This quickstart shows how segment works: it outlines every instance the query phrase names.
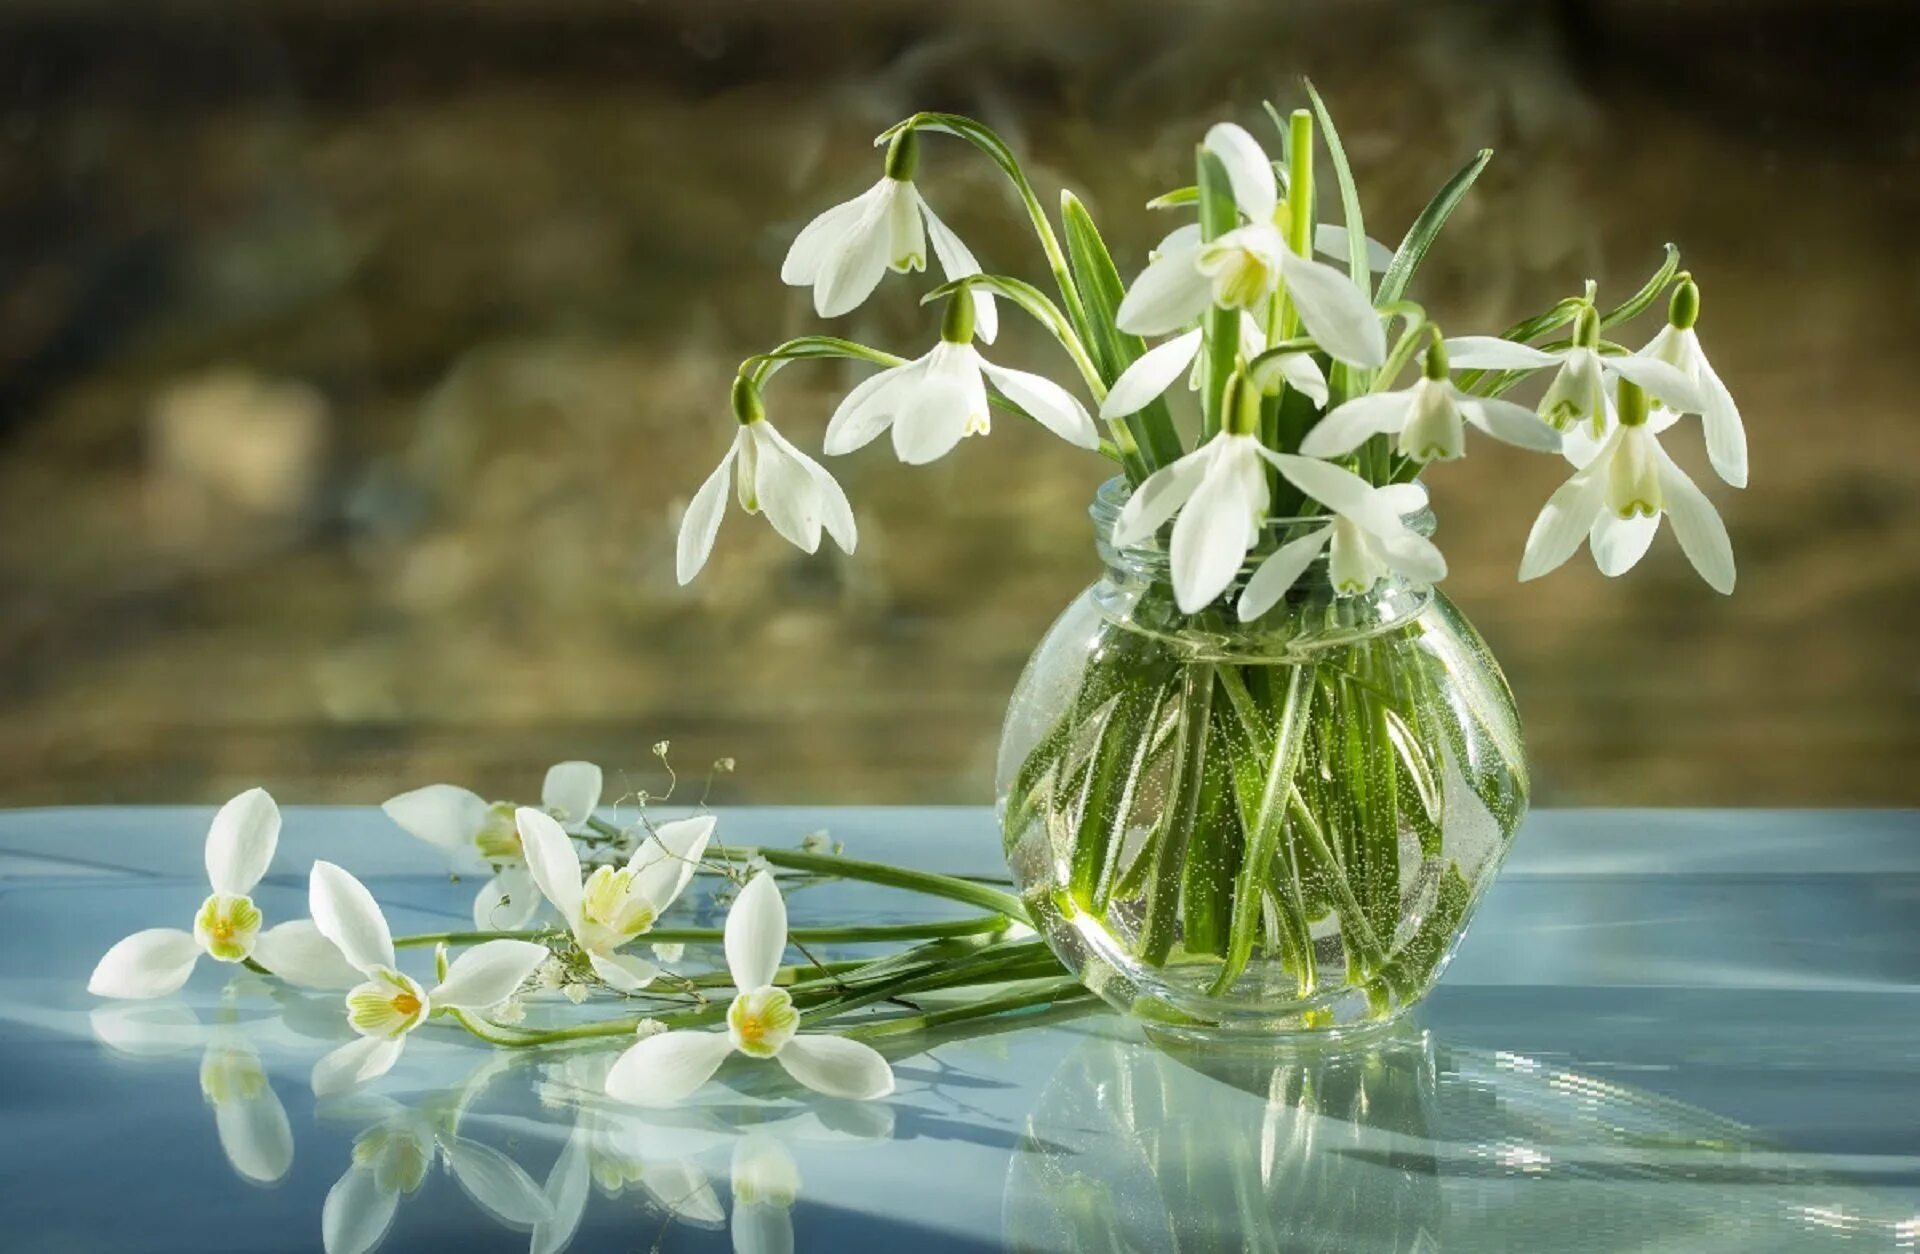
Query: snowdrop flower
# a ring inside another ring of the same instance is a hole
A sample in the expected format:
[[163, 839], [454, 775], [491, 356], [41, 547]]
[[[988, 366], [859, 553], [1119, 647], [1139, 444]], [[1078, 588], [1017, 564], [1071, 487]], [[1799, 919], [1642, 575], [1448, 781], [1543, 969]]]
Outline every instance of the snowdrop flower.
[[292, 922], [261, 932], [262, 914], [249, 895], [265, 874], [276, 848], [282, 817], [269, 793], [256, 787], [233, 798], [218, 810], [206, 837], [205, 860], [212, 891], [193, 918], [191, 931], [158, 927], [134, 933], [110, 948], [91, 973], [87, 990], [97, 996], [133, 999], [160, 997], [180, 990], [202, 954], [229, 965], [255, 957], [265, 966], [297, 983], [326, 987], [341, 970], [337, 954], [330, 962], [309, 921]]
[[[1705, 356], [1694, 327], [1699, 311], [1699, 291], [1689, 275], [1683, 275], [1670, 300], [1669, 321], [1637, 355], [1671, 365], [1696, 386], [1702, 404], [1701, 411], [1709, 461], [1718, 475], [1731, 486], [1745, 488], [1748, 480], [1747, 442], [1743, 422], [1733, 397]], [[1655, 405], [1655, 417], [1667, 407]]]
[[[526, 869], [512, 802], [489, 802], [465, 788], [438, 783], [398, 795], [383, 803], [383, 811], [406, 832], [443, 850], [476, 852], [480, 859], [499, 870], [474, 899], [473, 917], [476, 930], [515, 930], [527, 927], [538, 912], [540, 898]], [[603, 789], [603, 770], [591, 762], [569, 761], [553, 765], [546, 773], [541, 790], [541, 807], [571, 832], [584, 831], [599, 804]]]
[[[868, 298], [888, 268], [900, 273], [924, 271], [928, 240], [948, 280], [982, 273], [973, 252], [934, 213], [912, 181], [917, 159], [918, 136], [909, 128], [896, 135], [889, 146], [884, 177], [859, 196], [818, 214], [796, 237], [782, 265], [781, 278], [787, 285], [812, 287], [816, 312], [823, 317], [836, 317], [854, 310]], [[997, 312], [991, 292], [971, 293], [981, 338], [991, 344], [997, 335]]]
[[507, 938], [485, 942], [461, 953], [431, 992], [398, 970], [391, 933], [380, 907], [363, 884], [339, 866], [323, 860], [314, 862], [310, 877], [310, 909], [315, 925], [365, 977], [346, 997], [348, 1023], [361, 1038], [326, 1054], [314, 1067], [311, 1080], [316, 1096], [330, 1096], [387, 1073], [399, 1058], [407, 1035], [441, 1009], [485, 1010], [509, 998], [549, 955], [546, 946]]
[[1264, 560], [1248, 581], [1236, 607], [1243, 622], [1263, 615], [1286, 593], [1323, 549], [1329, 549], [1329, 580], [1338, 596], [1362, 595], [1390, 572], [1426, 584], [1445, 578], [1446, 564], [1437, 547], [1404, 523], [1404, 516], [1424, 508], [1427, 494], [1417, 483], [1375, 486], [1344, 468], [1310, 457], [1280, 454], [1273, 458], [1287, 481], [1334, 513], [1332, 523], [1289, 541]]
[[1335, 408], [1308, 432], [1300, 446], [1301, 455], [1316, 458], [1341, 458], [1376, 434], [1393, 435], [1400, 454], [1419, 462], [1456, 459], [1464, 454], [1465, 424], [1470, 424], [1507, 443], [1538, 451], [1560, 451], [1561, 435], [1524, 407], [1503, 400], [1468, 396], [1451, 383], [1445, 347], [1437, 340], [1427, 350], [1422, 377], [1409, 388], [1357, 397]]
[[1284, 285], [1309, 334], [1331, 357], [1360, 366], [1378, 366], [1386, 360], [1386, 345], [1381, 320], [1369, 301], [1340, 269], [1291, 252], [1277, 223], [1278, 193], [1272, 165], [1253, 137], [1236, 124], [1222, 123], [1209, 129], [1204, 146], [1222, 162], [1238, 207], [1249, 223], [1206, 243], [1197, 224], [1175, 232], [1125, 295], [1115, 319], [1120, 328], [1138, 335], [1168, 334], [1195, 321], [1211, 303], [1227, 308], [1254, 310]]
[[1561, 432], [1581, 422], [1589, 423], [1596, 438], [1604, 435], [1607, 387], [1612, 380], [1628, 379], [1676, 412], [1700, 412], [1704, 403], [1694, 385], [1678, 368], [1647, 356], [1625, 355], [1602, 356], [1597, 350], [1599, 320], [1592, 306], [1584, 307], [1576, 319], [1573, 346], [1552, 352], [1492, 336], [1467, 336], [1444, 341], [1453, 368], [1527, 370], [1554, 367], [1559, 368], [1537, 408], [1538, 417]]
[[1648, 395], [1628, 380], [1617, 387], [1618, 424], [1571, 478], [1552, 495], [1533, 526], [1526, 544], [1519, 573], [1521, 581], [1535, 579], [1559, 567], [1587, 540], [1601, 573], [1615, 577], [1632, 568], [1648, 550], [1663, 514], [1670, 518], [1682, 549], [1703, 579], [1718, 592], [1731, 594], [1735, 581], [1735, 567], [1728, 533], [1714, 506], [1661, 446], [1648, 418]]
[[533, 880], [566, 921], [572, 935], [601, 979], [617, 990], [629, 993], [645, 987], [659, 974], [658, 966], [619, 949], [649, 931], [690, 881], [712, 835], [716, 820], [708, 815], [661, 824], [639, 847], [624, 868], [598, 867], [582, 881], [582, 868], [571, 840], [555, 820], [535, 809], [522, 808], [515, 814]]
[[737, 500], [746, 514], [763, 513], [781, 537], [810, 555], [818, 550], [823, 528], [845, 552], [853, 553], [857, 540], [855, 521], [844, 490], [820, 464], [794, 446], [767, 421], [757, 387], [745, 377], [736, 377], [733, 386], [733, 408], [739, 424], [731, 447], [688, 504], [678, 538], [676, 561], [677, 582], [685, 586], [699, 573], [710, 556], [724, 512], [728, 471], [733, 470]]
[[823, 446], [828, 455], [844, 455], [865, 446], [890, 426], [896, 455], [907, 464], [927, 464], [950, 452], [964, 436], [988, 434], [991, 424], [985, 382], [990, 379], [1001, 393], [1063, 439], [1081, 448], [1096, 449], [1100, 440], [1089, 413], [1065, 388], [1039, 375], [998, 366], [985, 360], [973, 346], [974, 308], [961, 294], [949, 300], [939, 343], [923, 357], [881, 371], [855, 388], [839, 405], [829, 423]]
[[728, 1055], [736, 1051], [759, 1059], [774, 1058], [799, 1083], [828, 1096], [872, 1100], [892, 1093], [895, 1079], [886, 1059], [865, 1043], [834, 1035], [796, 1035], [800, 1017], [787, 991], [772, 984], [788, 940], [786, 910], [773, 876], [762, 873], [748, 883], [730, 909], [724, 931], [724, 950], [737, 994], [728, 1011], [726, 1032], [671, 1031], [639, 1041], [623, 1054], [607, 1076], [606, 1091], [611, 1097], [643, 1106], [667, 1106], [691, 1094], [709, 1079]]
[[[1121, 374], [1101, 405], [1100, 418], [1110, 420], [1137, 412], [1169, 389], [1178, 378], [1196, 364], [1202, 345], [1202, 330], [1196, 328], [1146, 352]], [[1276, 392], [1283, 381], [1322, 407], [1329, 398], [1327, 382], [1318, 364], [1307, 353], [1288, 353], [1270, 360], [1260, 373], [1271, 373], [1274, 378], [1258, 380]], [[1241, 316], [1241, 356], [1250, 362], [1266, 349], [1266, 335], [1258, 319], [1249, 313]]]

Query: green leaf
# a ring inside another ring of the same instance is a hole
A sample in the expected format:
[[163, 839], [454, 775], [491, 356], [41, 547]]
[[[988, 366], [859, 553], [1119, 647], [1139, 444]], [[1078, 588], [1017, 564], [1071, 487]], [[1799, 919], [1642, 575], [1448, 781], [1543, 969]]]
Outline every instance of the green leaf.
[[1665, 260], [1639, 291], [1627, 300], [1601, 316], [1600, 324], [1603, 329], [1630, 320], [1646, 310], [1664, 291], [1678, 270], [1680, 255], [1676, 246], [1668, 242], [1665, 246]]
[[1376, 307], [1383, 307], [1399, 300], [1425, 256], [1456, 207], [1493, 156], [1492, 149], [1483, 149], [1439, 190], [1417, 217], [1402, 241], [1380, 282], [1375, 298]]
[[1340, 137], [1322, 98], [1309, 80], [1303, 80], [1334, 170], [1341, 197], [1345, 226], [1348, 236], [1350, 275], [1362, 294], [1371, 298], [1370, 273], [1367, 251], [1367, 238], [1360, 200]]

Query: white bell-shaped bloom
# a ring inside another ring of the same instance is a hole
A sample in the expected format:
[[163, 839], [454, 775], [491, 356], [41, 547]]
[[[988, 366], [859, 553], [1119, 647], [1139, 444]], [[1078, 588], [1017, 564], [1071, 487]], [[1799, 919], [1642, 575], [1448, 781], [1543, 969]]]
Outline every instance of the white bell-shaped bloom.
[[[438, 783], [404, 793], [384, 801], [382, 809], [403, 831], [456, 855], [473, 855], [496, 871], [476, 896], [472, 913], [476, 930], [515, 930], [527, 927], [538, 913], [540, 897], [526, 869], [519, 833], [514, 820], [515, 803], [504, 801], [491, 803], [466, 788]], [[571, 833], [584, 831], [598, 806], [603, 790], [602, 768], [584, 760], [557, 763], [546, 772], [541, 791], [541, 808]]]
[[1491, 336], [1469, 336], [1446, 340], [1443, 346], [1454, 369], [1531, 370], [1554, 367], [1557, 372], [1536, 409], [1540, 418], [1560, 432], [1585, 421], [1597, 438], [1603, 434], [1607, 395], [1614, 380], [1624, 378], [1646, 391], [1649, 396], [1678, 412], [1700, 412], [1704, 403], [1692, 380], [1668, 363], [1639, 355], [1603, 355], [1592, 347], [1579, 346], [1550, 351]]
[[[910, 177], [888, 175], [857, 197], [820, 213], [797, 235], [783, 262], [781, 277], [788, 285], [812, 287], [816, 313], [825, 318], [849, 313], [865, 301], [889, 269], [899, 273], [924, 271], [928, 241], [948, 281], [981, 273], [977, 259], [957, 235], [936, 216]], [[997, 311], [991, 292], [971, 292], [980, 337], [991, 344], [997, 335]]]
[[927, 464], [947, 454], [966, 436], [988, 434], [991, 424], [986, 382], [990, 380], [1003, 395], [1061, 438], [1083, 449], [1097, 449], [1099, 434], [1085, 407], [1063, 387], [1043, 376], [999, 366], [985, 360], [973, 345], [964, 322], [956, 331], [952, 317], [941, 341], [923, 357], [884, 370], [862, 382], [842, 400], [829, 422], [823, 446], [828, 455], [844, 455], [865, 446], [890, 427], [896, 456], [907, 464]]
[[630, 993], [645, 987], [659, 974], [658, 966], [620, 949], [649, 931], [691, 880], [716, 826], [712, 815], [663, 823], [639, 846], [624, 868], [601, 866], [585, 877], [571, 838], [553, 819], [537, 810], [521, 808], [516, 816], [532, 879], [565, 920], [575, 940], [601, 979], [617, 990]]
[[1115, 318], [1120, 329], [1139, 335], [1165, 335], [1192, 324], [1210, 305], [1253, 311], [1284, 287], [1309, 335], [1333, 358], [1367, 368], [1384, 363], [1387, 349], [1381, 319], [1369, 301], [1340, 269], [1291, 252], [1275, 219], [1279, 195], [1271, 163], [1252, 136], [1236, 124], [1224, 123], [1211, 127], [1204, 142], [1226, 171], [1238, 209], [1249, 222], [1204, 243], [1197, 225], [1174, 232], [1125, 295]]
[[156, 928], [134, 933], [113, 946], [100, 960], [89, 978], [88, 991], [98, 996], [135, 999], [161, 997], [182, 988], [202, 954], [222, 963], [239, 963], [258, 954], [263, 965], [294, 982], [327, 988], [340, 966], [313, 943], [312, 925], [304, 919], [262, 931], [262, 914], [249, 895], [268, 870], [276, 848], [282, 817], [269, 793], [255, 787], [231, 799], [216, 813], [205, 841], [205, 862], [212, 891], [193, 917], [191, 930]]
[[762, 512], [780, 536], [810, 555], [818, 550], [822, 529], [847, 553], [855, 551], [857, 533], [851, 508], [843, 489], [820, 464], [795, 447], [756, 411], [740, 424], [731, 447], [692, 498], [683, 518], [677, 544], [676, 569], [679, 584], [686, 585], [699, 573], [710, 556], [724, 513], [728, 471], [733, 469], [738, 503], [747, 514]]
[[1243, 589], [1237, 608], [1243, 622], [1265, 614], [1291, 588], [1323, 550], [1328, 550], [1329, 581], [1338, 596], [1363, 595], [1390, 572], [1423, 583], [1435, 583], [1446, 576], [1446, 562], [1437, 547], [1406, 524], [1403, 518], [1426, 507], [1426, 491], [1415, 483], [1375, 486], [1344, 468], [1311, 457], [1281, 454], [1273, 459], [1289, 482], [1333, 513], [1332, 522], [1289, 540], [1261, 562]]
[[1641, 421], [1624, 420], [1590, 453], [1583, 453], [1584, 465], [1550, 497], [1529, 533], [1518, 576], [1523, 581], [1537, 578], [1561, 566], [1586, 540], [1602, 573], [1615, 577], [1632, 568], [1648, 550], [1663, 515], [1672, 519], [1674, 533], [1695, 569], [1714, 590], [1730, 595], [1735, 583], [1735, 565], [1727, 529], [1710, 501], [1664, 450], [1640, 400], [1637, 404]]
[[1299, 448], [1303, 455], [1316, 458], [1342, 458], [1375, 434], [1393, 435], [1398, 453], [1420, 462], [1456, 459], [1464, 454], [1465, 428], [1469, 424], [1504, 442], [1535, 451], [1559, 451], [1561, 434], [1523, 406], [1498, 399], [1474, 397], [1460, 391], [1448, 378], [1421, 377], [1408, 388], [1357, 397], [1338, 406], [1307, 432]]
[[1150, 475], [1134, 492], [1116, 520], [1112, 533], [1114, 545], [1125, 548], [1146, 542], [1176, 513], [1169, 551], [1171, 577], [1180, 611], [1194, 614], [1217, 598], [1232, 582], [1257, 539], [1270, 501], [1265, 462], [1276, 458], [1255, 436], [1223, 430], [1202, 446]]
[[[1682, 328], [1669, 323], [1640, 350], [1638, 356], [1671, 365], [1690, 381], [1697, 389], [1708, 457], [1716, 473], [1731, 486], [1744, 488], [1748, 481], [1747, 440], [1744, 425], [1734, 398], [1706, 357], [1693, 326]], [[1653, 410], [1656, 416], [1672, 408], [1658, 403]]]
[[622, 1055], [607, 1076], [606, 1091], [611, 1097], [643, 1106], [669, 1106], [694, 1092], [736, 1051], [750, 1057], [775, 1059], [797, 1082], [825, 1095], [860, 1100], [883, 1098], [894, 1090], [894, 1074], [883, 1056], [864, 1043], [836, 1035], [797, 1035], [800, 1015], [787, 991], [773, 984], [787, 944], [787, 914], [774, 878], [763, 870], [744, 887], [728, 913], [723, 946], [736, 995], [728, 1010], [726, 1031], [669, 1031], [639, 1041]]
[[[1191, 374], [1203, 344], [1201, 330], [1196, 328], [1149, 350], [1127, 368], [1115, 382], [1101, 406], [1100, 417], [1111, 420], [1137, 412], [1170, 388], [1184, 374]], [[1309, 354], [1289, 353], [1274, 358], [1260, 373], [1273, 376], [1259, 381], [1275, 389], [1281, 380], [1304, 394], [1318, 406], [1325, 406], [1330, 394], [1324, 373]], [[1242, 314], [1240, 355], [1251, 363], [1266, 347], [1266, 335], [1258, 319], [1250, 314]]]
[[431, 991], [398, 970], [390, 929], [376, 900], [359, 880], [332, 862], [318, 860], [310, 873], [309, 902], [312, 919], [320, 931], [360, 973], [365, 981], [346, 994], [347, 1022], [360, 1037], [318, 1060], [310, 1081], [317, 1097], [340, 1093], [388, 1072], [400, 1057], [406, 1036], [440, 1009], [484, 1011], [509, 998], [549, 955], [547, 947], [523, 940], [495, 939], [467, 949], [449, 965], [446, 976]]

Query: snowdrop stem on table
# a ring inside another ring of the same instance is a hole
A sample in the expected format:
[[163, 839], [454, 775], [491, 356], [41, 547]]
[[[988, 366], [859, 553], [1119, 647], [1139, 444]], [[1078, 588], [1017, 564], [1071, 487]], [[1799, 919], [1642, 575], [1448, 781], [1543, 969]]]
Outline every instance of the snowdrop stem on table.
[[[1001, 914], [941, 922], [836, 926], [794, 929], [792, 935], [800, 944], [868, 943], [901, 940], [949, 938], [987, 934], [1005, 930], [1012, 922]], [[536, 941], [561, 938], [555, 930], [454, 931], [408, 935], [393, 938], [396, 948], [415, 948], [441, 944], [468, 945], [496, 939], [518, 939]], [[647, 941], [657, 944], [714, 944], [723, 941], [722, 928], [656, 927], [645, 934]]]

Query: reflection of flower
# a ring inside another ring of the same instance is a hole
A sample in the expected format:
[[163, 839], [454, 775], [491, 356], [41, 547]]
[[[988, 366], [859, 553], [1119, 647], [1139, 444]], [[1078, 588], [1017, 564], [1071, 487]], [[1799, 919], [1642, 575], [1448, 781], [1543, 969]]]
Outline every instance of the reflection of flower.
[[614, 988], [627, 993], [646, 987], [660, 972], [651, 962], [618, 950], [649, 930], [689, 883], [711, 837], [716, 820], [709, 815], [660, 824], [638, 847], [625, 867], [599, 866], [582, 882], [582, 867], [571, 840], [555, 821], [539, 811], [521, 807], [515, 816], [531, 876], [542, 894], [557, 908], [597, 975]]
[[749, 882], [731, 907], [725, 926], [725, 954], [737, 994], [727, 1013], [727, 1032], [669, 1031], [640, 1040], [623, 1054], [609, 1074], [605, 1091], [618, 1099], [646, 1106], [671, 1105], [698, 1089], [735, 1050], [756, 1058], [774, 1058], [797, 1081], [828, 1096], [872, 1100], [891, 1094], [895, 1077], [880, 1053], [864, 1043], [833, 1035], [796, 1035], [800, 1017], [787, 991], [772, 984], [786, 946], [788, 916], [773, 876], [762, 871]]
[[316, 1096], [341, 1092], [386, 1073], [398, 1061], [406, 1036], [438, 1009], [483, 1011], [509, 997], [550, 954], [546, 947], [531, 942], [504, 939], [485, 942], [465, 951], [449, 966], [443, 979], [431, 992], [398, 970], [391, 932], [377, 902], [358, 879], [331, 862], [316, 861], [311, 872], [310, 905], [315, 925], [367, 979], [346, 995], [348, 1022], [361, 1037], [323, 1057], [314, 1067], [311, 1083]]
[[[438, 783], [404, 793], [383, 802], [383, 810], [407, 833], [448, 851], [472, 851], [497, 871], [475, 898], [473, 918], [476, 929], [523, 929], [534, 919], [540, 899], [527, 873], [511, 802], [489, 803], [469, 789]], [[583, 831], [598, 805], [603, 789], [603, 773], [596, 764], [571, 760], [550, 767], [543, 782], [541, 808], [570, 832]]]
[[294, 1148], [288, 1114], [271, 1085], [258, 1053], [239, 1026], [227, 1023], [204, 1028], [190, 1010], [176, 1002], [158, 1002], [142, 1005], [118, 1005], [98, 1008], [89, 1015], [95, 1038], [114, 1051], [137, 1057], [165, 1056], [204, 1041], [199, 1077], [202, 1094], [212, 1109], [219, 1143], [233, 1170], [244, 1179], [265, 1185], [279, 1181], [291, 1167]]

